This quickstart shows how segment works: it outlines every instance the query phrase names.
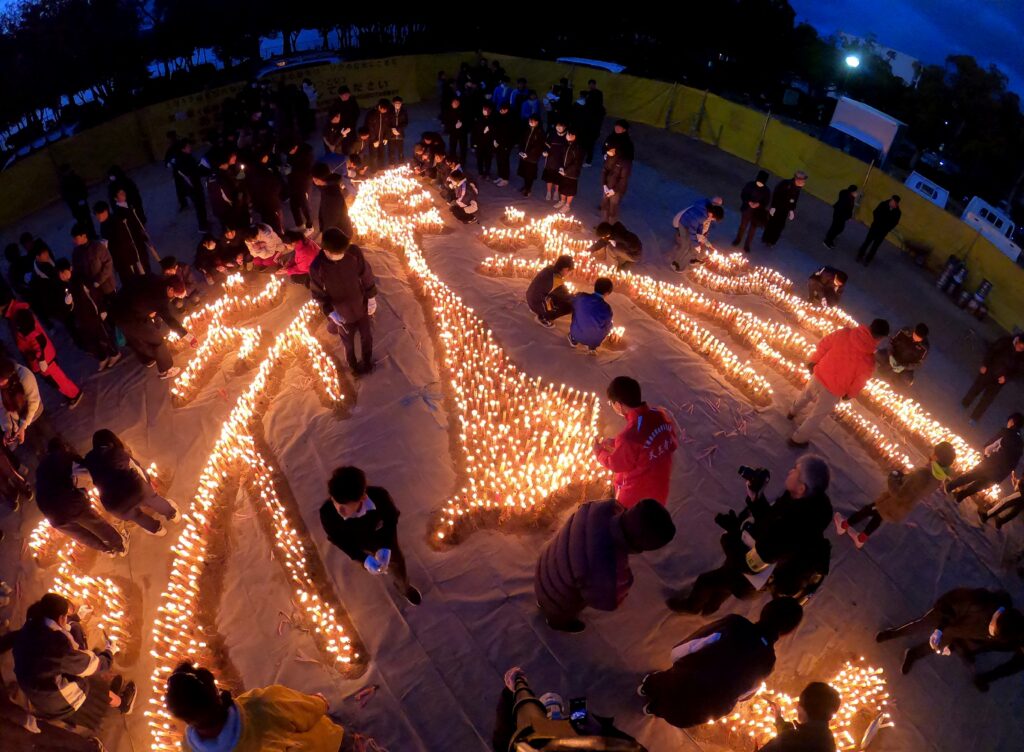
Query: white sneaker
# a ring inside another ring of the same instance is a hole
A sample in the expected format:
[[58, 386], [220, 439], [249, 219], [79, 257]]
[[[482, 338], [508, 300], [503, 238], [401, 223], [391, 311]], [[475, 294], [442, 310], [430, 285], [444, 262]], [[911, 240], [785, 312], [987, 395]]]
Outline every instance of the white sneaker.
[[838, 535], [843, 535], [847, 534], [849, 527], [847, 520], [840, 513], [836, 512], [833, 519], [836, 531]]
[[109, 358], [103, 358], [99, 363], [97, 370], [101, 372], [105, 370], [109, 367], [110, 363]]
[[560, 199], [554, 204], [553, 208], [556, 209], [561, 209], [565, 204], [564, 199]]
[[181, 369], [175, 366], [170, 367], [167, 371], [161, 372], [158, 375], [161, 380], [165, 380], [172, 379], [180, 373]]
[[165, 526], [161, 525], [156, 532], [152, 532], [146, 531], [146, 532], [155, 537], [162, 537], [166, 536], [168, 532]]

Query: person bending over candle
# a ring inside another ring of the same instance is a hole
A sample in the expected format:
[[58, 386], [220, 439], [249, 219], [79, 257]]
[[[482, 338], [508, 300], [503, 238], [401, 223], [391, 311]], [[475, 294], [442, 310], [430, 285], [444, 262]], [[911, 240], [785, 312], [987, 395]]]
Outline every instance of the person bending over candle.
[[984, 457], [975, 467], [953, 479], [944, 483], [943, 489], [947, 494], [951, 494], [959, 504], [967, 498], [1003, 481], [1014, 471], [1024, 454], [1024, 438], [1021, 433], [1024, 428], [1024, 414], [1016, 412], [1008, 417], [1006, 426], [986, 442], [983, 451]]
[[546, 327], [554, 327], [553, 320], [572, 313], [572, 296], [565, 285], [565, 275], [575, 267], [571, 256], [564, 255], [558, 257], [554, 263], [541, 269], [530, 283], [526, 293], [527, 304], [539, 323]]
[[788, 722], [780, 717], [776, 706], [775, 724], [778, 735], [760, 748], [758, 752], [835, 752], [837, 747], [829, 724], [841, 706], [841, 696], [834, 688], [824, 682], [812, 682], [806, 686], [799, 696], [796, 722]]
[[572, 316], [568, 339], [573, 348], [579, 345], [585, 346], [587, 355], [596, 355], [596, 351], [611, 331], [613, 324], [613, 311], [605, 299], [611, 294], [613, 287], [612, 280], [602, 277], [595, 281], [593, 293], [578, 293], [572, 300]]
[[320, 520], [329, 541], [373, 575], [389, 574], [399, 592], [413, 605], [419, 605], [422, 599], [420, 591], [409, 583], [405, 559], [397, 538], [397, 526], [400, 513], [387, 490], [378, 486], [368, 486], [365, 474], [360, 468], [349, 466], [336, 468], [328, 483], [329, 497], [320, 508]]

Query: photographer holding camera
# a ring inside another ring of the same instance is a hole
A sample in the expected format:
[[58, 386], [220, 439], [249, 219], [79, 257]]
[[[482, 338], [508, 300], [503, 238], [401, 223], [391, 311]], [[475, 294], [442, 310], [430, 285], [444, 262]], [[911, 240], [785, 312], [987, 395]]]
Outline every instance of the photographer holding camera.
[[785, 491], [771, 504], [766, 499], [762, 491], [770, 479], [769, 470], [762, 468], [740, 467], [739, 472], [746, 482], [747, 492], [744, 509], [738, 514], [734, 511], [716, 515], [715, 522], [726, 531], [720, 540], [726, 559], [723, 565], [700, 575], [688, 591], [681, 591], [667, 599], [666, 603], [672, 611], [706, 615], [716, 612], [730, 595], [740, 599], [753, 599], [759, 592], [768, 591], [775, 597], [789, 596], [799, 599], [813, 593], [828, 572], [832, 547], [823, 534], [832, 519], [832, 507], [827, 492], [831, 471], [823, 458], [813, 455], [803, 455], [785, 477]]

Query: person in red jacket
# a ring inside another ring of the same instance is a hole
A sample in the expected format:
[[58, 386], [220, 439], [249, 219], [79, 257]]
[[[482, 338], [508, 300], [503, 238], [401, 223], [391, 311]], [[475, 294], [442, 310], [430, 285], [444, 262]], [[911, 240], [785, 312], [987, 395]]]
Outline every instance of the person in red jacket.
[[13, 323], [16, 345], [23, 358], [33, 373], [42, 377], [62, 394], [68, 401], [68, 407], [74, 409], [82, 399], [82, 393], [78, 386], [69, 378], [56, 361], [57, 354], [52, 341], [28, 306], [20, 301], [13, 301], [8, 308], [8, 315]]
[[665, 410], [650, 407], [643, 401], [639, 383], [630, 377], [620, 376], [612, 380], [607, 389], [607, 396], [612, 409], [627, 420], [627, 426], [613, 439], [595, 438], [594, 453], [599, 463], [614, 473], [615, 499], [627, 509], [644, 499], [652, 498], [664, 505], [667, 501], [672, 467], [672, 455], [678, 446], [674, 423]]
[[870, 326], [864, 325], [839, 329], [820, 340], [809, 367], [812, 374], [804, 389], [797, 397], [786, 418], [795, 422], [795, 428], [788, 442], [791, 447], [802, 448], [808, 446], [810, 436], [824, 419], [840, 401], [852, 399], [860, 393], [873, 373], [875, 365], [875, 351], [882, 340], [888, 336], [890, 329], [889, 323], [883, 319], [875, 319]]

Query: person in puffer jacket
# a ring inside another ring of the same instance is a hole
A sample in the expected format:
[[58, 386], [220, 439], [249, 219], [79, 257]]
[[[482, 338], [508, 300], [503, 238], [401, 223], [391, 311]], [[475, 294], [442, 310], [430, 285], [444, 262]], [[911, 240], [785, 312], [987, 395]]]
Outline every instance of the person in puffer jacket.
[[573, 310], [568, 339], [572, 346], [584, 345], [588, 355], [596, 355], [596, 350], [612, 330], [613, 318], [612, 310], [605, 298], [612, 293], [613, 286], [611, 280], [602, 277], [595, 280], [594, 293], [580, 293], [575, 296], [572, 303]]
[[671, 541], [675, 534], [675, 527], [667, 510], [657, 500], [645, 499], [627, 510], [614, 500], [585, 502], [572, 514], [542, 552], [536, 566], [534, 588], [538, 603], [548, 626], [555, 630], [576, 633], [586, 628], [577, 615], [587, 606], [604, 611], [615, 611], [625, 598], [634, 580], [628, 561], [628, 555], [659, 549]]
[[663, 504], [667, 503], [672, 467], [672, 456], [678, 446], [674, 422], [661, 408], [650, 408], [642, 399], [641, 387], [637, 381], [629, 377], [619, 376], [612, 380], [607, 389], [607, 396], [613, 410], [628, 421], [626, 427], [613, 439], [596, 438], [594, 446], [595, 457], [600, 464], [613, 472], [616, 499], [627, 509], [643, 499], [652, 498]]
[[851, 400], [861, 392], [872, 375], [875, 365], [875, 352], [880, 342], [888, 336], [890, 330], [889, 323], [883, 319], [875, 319], [870, 326], [846, 327], [833, 332], [820, 340], [808, 366], [812, 374], [802, 392], [797, 396], [787, 416], [796, 425], [788, 443], [792, 448], [806, 448], [809, 438], [840, 401]]

